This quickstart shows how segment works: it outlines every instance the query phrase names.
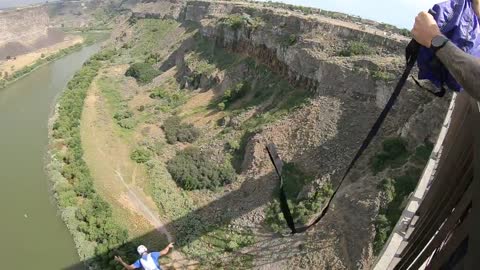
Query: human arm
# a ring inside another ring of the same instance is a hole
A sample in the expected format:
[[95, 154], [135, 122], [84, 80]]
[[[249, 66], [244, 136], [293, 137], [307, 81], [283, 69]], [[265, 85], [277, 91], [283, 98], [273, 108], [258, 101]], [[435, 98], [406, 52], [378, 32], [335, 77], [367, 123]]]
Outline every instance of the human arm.
[[437, 51], [436, 55], [438, 58], [450, 72], [459, 84], [462, 85], [465, 91], [476, 100], [480, 101], [480, 59], [474, 57], [469, 55], [457, 47], [451, 42], [448, 42], [445, 46]]
[[123, 261], [123, 260], [120, 256], [116, 256], [115, 255], [114, 260], [120, 263], [124, 268], [128, 270], [132, 270], [137, 269], [133, 266], [135, 265], [129, 265]]
[[160, 251], [160, 255], [163, 256], [167, 254], [169, 253], [167, 252], [171, 251], [169, 250], [173, 248], [173, 243], [169, 243], [164, 249]]
[[[480, 74], [480, 59], [477, 58], [466, 53], [457, 47], [451, 42], [447, 42], [443, 48], [440, 49], [435, 53], [438, 58], [449, 71], [455, 79], [464, 89], [472, 97], [480, 101]], [[421, 12], [416, 18], [412, 34], [415, 40], [425, 47], [430, 48], [433, 38], [441, 34], [441, 33], [432, 15], [426, 12]]]

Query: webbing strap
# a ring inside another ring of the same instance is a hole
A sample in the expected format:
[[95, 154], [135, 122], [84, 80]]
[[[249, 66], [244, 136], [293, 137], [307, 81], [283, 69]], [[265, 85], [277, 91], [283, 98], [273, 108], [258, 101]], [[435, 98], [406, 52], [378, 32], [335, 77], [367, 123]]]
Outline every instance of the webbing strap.
[[441, 90], [439, 91], [435, 91], [428, 88], [424, 86], [413, 76], [411, 76], [412, 80], [414, 81], [416, 85], [422, 89], [426, 90], [427, 92], [437, 97], [444, 97], [447, 91], [446, 90], [444, 85], [441, 86]]
[[364, 141], [347, 168], [339, 183], [320, 214], [312, 223], [304, 227], [296, 228], [291, 211], [288, 205], [287, 197], [283, 188], [283, 179], [281, 173], [281, 161], [273, 144], [270, 144], [266, 147], [272, 162], [281, 181], [280, 192], [279, 196], [281, 209], [292, 234], [304, 232], [317, 223], [325, 216], [328, 211], [332, 201], [348, 175], [369, 145], [377, 134], [388, 114], [391, 110], [403, 87], [416, 61], [420, 45], [415, 40], [411, 40], [406, 49], [406, 66], [404, 71], [392, 94], [382, 112], [373, 125]]

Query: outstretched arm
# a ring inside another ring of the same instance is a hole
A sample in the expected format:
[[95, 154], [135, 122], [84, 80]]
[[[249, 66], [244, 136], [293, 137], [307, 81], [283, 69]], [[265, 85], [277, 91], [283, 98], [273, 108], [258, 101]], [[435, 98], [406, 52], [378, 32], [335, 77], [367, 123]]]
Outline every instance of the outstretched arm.
[[132, 270], [136, 269], [133, 265], [129, 265], [123, 261], [123, 259], [119, 256], [115, 256], [114, 259], [121, 264], [122, 264], [123, 267], [128, 270]]
[[[445, 46], [437, 51], [436, 55], [443, 64], [457, 81], [465, 90], [468, 94], [477, 100], [480, 101], [480, 74], [480, 59], [477, 58], [466, 53], [455, 46], [452, 42], [448, 42]], [[421, 12], [416, 18], [412, 34], [416, 41], [430, 49], [433, 38], [441, 34], [440, 30], [437, 25], [432, 15], [426, 12]]]
[[444, 47], [438, 50], [436, 54], [438, 58], [450, 72], [460, 85], [462, 85], [465, 91], [476, 100], [480, 101], [480, 59], [474, 57], [464, 52], [457, 47], [451, 42], [448, 42]]
[[171, 251], [169, 250], [173, 248], [173, 243], [169, 243], [164, 249], [160, 251], [160, 255], [163, 256], [167, 254], [169, 253], [167, 252]]

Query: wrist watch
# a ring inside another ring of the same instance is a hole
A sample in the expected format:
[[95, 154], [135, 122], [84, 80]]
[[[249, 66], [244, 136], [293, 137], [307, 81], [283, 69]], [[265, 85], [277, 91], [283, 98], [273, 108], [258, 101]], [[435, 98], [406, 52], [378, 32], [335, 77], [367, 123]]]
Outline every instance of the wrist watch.
[[431, 47], [435, 53], [440, 49], [444, 47], [449, 40], [448, 38], [443, 35], [438, 35], [433, 38], [431, 43]]

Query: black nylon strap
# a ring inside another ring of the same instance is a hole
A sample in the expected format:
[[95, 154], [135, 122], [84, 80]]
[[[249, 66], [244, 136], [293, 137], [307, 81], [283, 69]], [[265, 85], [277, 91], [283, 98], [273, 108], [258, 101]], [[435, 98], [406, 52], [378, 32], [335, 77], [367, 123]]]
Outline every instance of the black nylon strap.
[[435, 91], [428, 88], [424, 86], [413, 76], [411, 76], [411, 77], [417, 86], [425, 90], [431, 94], [437, 97], [444, 97], [447, 91], [446, 90], [444, 85], [441, 86], [441, 90], [439, 91]]
[[328, 211], [332, 201], [348, 175], [369, 145], [377, 134], [386, 118], [394, 105], [417, 59], [418, 53], [420, 46], [415, 40], [411, 40], [406, 49], [406, 66], [404, 71], [392, 94], [383, 110], [371, 129], [351, 162], [345, 172], [339, 183], [320, 214], [312, 223], [307, 226], [299, 228], [296, 228], [290, 209], [289, 209], [286, 195], [283, 189], [283, 179], [281, 173], [281, 169], [278, 164], [279, 157], [273, 144], [266, 146], [271, 160], [281, 181], [280, 192], [279, 196], [281, 209], [292, 234], [304, 232], [317, 223], [325, 216]]

